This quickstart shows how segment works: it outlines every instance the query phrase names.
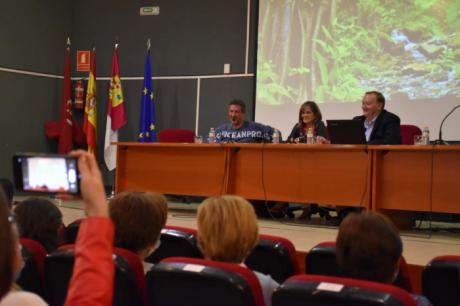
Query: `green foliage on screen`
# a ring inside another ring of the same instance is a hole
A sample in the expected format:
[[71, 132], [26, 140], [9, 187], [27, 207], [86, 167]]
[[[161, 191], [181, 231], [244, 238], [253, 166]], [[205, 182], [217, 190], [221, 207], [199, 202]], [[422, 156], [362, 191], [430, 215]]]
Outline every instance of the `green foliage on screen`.
[[410, 1], [394, 0], [360, 0], [356, 1], [342, 0], [260, 0], [257, 75], [257, 101], [267, 105], [298, 104], [308, 99], [320, 102], [354, 102], [360, 100], [365, 90], [379, 90], [387, 95], [402, 94], [409, 100], [444, 97], [454, 95], [460, 97], [460, 0], [414, 0]]

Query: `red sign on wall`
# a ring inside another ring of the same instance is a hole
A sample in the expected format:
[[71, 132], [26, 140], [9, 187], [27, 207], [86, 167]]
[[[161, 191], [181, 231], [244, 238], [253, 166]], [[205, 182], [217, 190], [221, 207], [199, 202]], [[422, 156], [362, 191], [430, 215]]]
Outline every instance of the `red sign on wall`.
[[90, 69], [90, 51], [77, 51], [77, 71], [83, 71], [88, 72]]

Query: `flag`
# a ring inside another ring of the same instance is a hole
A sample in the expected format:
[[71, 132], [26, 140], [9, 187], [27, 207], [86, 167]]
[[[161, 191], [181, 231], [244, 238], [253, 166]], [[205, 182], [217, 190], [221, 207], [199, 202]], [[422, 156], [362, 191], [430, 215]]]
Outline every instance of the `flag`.
[[116, 165], [116, 146], [111, 144], [111, 142], [118, 142], [118, 129], [125, 125], [127, 121], [125, 115], [124, 102], [119, 70], [118, 59], [118, 51], [117, 46], [115, 46], [112, 65], [112, 75], [110, 85], [108, 100], [106, 128], [104, 150], [104, 160], [109, 171], [115, 169]]
[[139, 142], [152, 142], [156, 141], [155, 125], [154, 104], [155, 97], [151, 77], [150, 51], [149, 47], [147, 54], [145, 65], [144, 74], [144, 79], [142, 93], [140, 124], [138, 139]]
[[73, 144], [72, 141], [72, 113], [71, 106], [72, 108], [71, 91], [71, 80], [70, 75], [71, 71], [70, 56], [70, 42], [68, 39], [68, 44], [66, 49], [65, 56], [64, 71], [63, 88], [61, 104], [60, 119], [59, 118], [58, 153], [61, 154], [65, 154], [69, 153], [72, 149]]
[[88, 151], [96, 156], [96, 142], [97, 120], [97, 112], [96, 89], [96, 65], [95, 61], [96, 53], [95, 48], [93, 48], [91, 56], [90, 71], [88, 79], [87, 92], [85, 109], [84, 120], [84, 125], [83, 129], [86, 136], [86, 141], [88, 145]]

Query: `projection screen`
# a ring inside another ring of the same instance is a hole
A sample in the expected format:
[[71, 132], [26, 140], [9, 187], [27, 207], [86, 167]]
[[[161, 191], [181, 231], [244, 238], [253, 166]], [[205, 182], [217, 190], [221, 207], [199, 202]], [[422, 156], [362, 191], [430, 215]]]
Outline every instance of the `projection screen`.
[[[324, 119], [348, 119], [361, 114], [360, 104], [364, 92], [372, 90], [381, 91], [387, 99], [386, 108], [400, 116], [402, 124], [414, 124], [422, 128], [429, 126], [432, 140], [437, 138], [440, 123], [444, 116], [456, 105], [460, 103], [460, 0], [414, 0], [410, 1], [394, 0], [259, 0], [259, 13], [255, 120], [279, 128], [285, 138], [297, 121], [300, 104], [307, 100], [314, 100], [319, 104]], [[444, 123], [443, 134], [445, 140], [460, 140], [460, 108]]]

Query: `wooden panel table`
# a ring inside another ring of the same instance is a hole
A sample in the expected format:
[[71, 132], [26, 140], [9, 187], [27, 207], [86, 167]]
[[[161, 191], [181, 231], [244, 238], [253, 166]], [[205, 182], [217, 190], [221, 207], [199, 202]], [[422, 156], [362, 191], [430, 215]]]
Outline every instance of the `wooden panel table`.
[[387, 209], [454, 213], [460, 213], [460, 201], [457, 193], [460, 189], [460, 146], [369, 146], [370, 150], [374, 151], [373, 160], [372, 202], [374, 209]]
[[208, 196], [228, 193], [240, 195], [249, 199], [268, 200], [360, 206], [370, 208], [371, 165], [372, 157], [364, 145], [310, 145], [276, 144], [179, 144], [156, 143], [152, 144], [129, 143], [118, 143], [116, 183], [116, 192], [127, 191], [143, 191], [152, 190], [164, 193]]
[[367, 150], [365, 145], [314, 145], [292, 144], [229, 144], [230, 170], [228, 192], [240, 195], [249, 199], [264, 199], [295, 202], [331, 204], [370, 207], [371, 155]]
[[130, 191], [154, 191], [167, 194], [178, 194], [203, 196], [218, 195], [224, 192], [226, 183], [226, 172], [227, 152], [225, 147], [215, 144], [198, 145], [193, 144], [148, 143], [120, 142], [117, 145], [117, 166], [115, 186], [115, 192]]

